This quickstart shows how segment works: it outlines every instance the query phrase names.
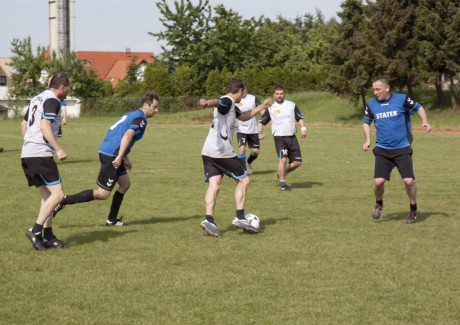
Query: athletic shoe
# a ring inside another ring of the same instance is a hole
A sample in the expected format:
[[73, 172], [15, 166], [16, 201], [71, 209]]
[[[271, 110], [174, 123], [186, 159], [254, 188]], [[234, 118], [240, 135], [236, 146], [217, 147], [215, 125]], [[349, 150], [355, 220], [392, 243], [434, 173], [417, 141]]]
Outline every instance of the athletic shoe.
[[35, 249], [41, 251], [46, 250], [46, 248], [43, 243], [43, 239], [40, 237], [35, 235], [32, 231], [32, 229], [29, 229], [26, 233], [26, 237], [30, 240], [32, 244]]
[[373, 210], [372, 215], [373, 219], [378, 220], [380, 218], [382, 209], [383, 209], [383, 205], [377, 204], [376, 204]]
[[256, 233], [260, 230], [259, 229], [253, 226], [245, 219], [239, 219], [235, 217], [236, 218], [232, 221], [232, 225], [236, 227], [252, 233]]
[[113, 220], [108, 219], [105, 224], [107, 226], [125, 226], [126, 224], [122, 222], [122, 218]]
[[416, 222], [416, 211], [410, 211], [410, 212], [407, 217], [406, 220], [406, 224], [411, 224]]
[[285, 191], [289, 191], [290, 189], [288, 185], [284, 183], [285, 184], [280, 184], [280, 190]]
[[60, 204], [58, 204], [55, 208], [52, 213], [52, 214], [53, 219], [58, 213], [60, 211], [65, 208], [65, 206]]
[[65, 248], [67, 247], [65, 243], [64, 242], [60, 240], [55, 237], [56, 238], [50, 239], [52, 240], [47, 240], [45, 237], [43, 240], [43, 245], [47, 248]]
[[218, 237], [222, 237], [222, 233], [219, 230], [216, 224], [212, 223], [207, 220], [205, 220], [201, 222], [201, 228], [208, 234], [212, 236]]
[[248, 175], [252, 175], [253, 171], [252, 170], [251, 164], [247, 163], [246, 166], [246, 170]]

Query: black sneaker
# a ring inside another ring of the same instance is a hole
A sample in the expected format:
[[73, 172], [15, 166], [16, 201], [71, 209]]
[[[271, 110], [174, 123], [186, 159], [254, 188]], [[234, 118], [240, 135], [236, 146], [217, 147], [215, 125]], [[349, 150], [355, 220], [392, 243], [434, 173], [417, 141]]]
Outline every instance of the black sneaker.
[[380, 218], [382, 209], [383, 209], [383, 205], [377, 204], [376, 204], [373, 210], [372, 215], [373, 219], [378, 220]]
[[65, 206], [60, 204], [58, 204], [55, 208], [52, 213], [52, 214], [53, 219], [58, 213], [60, 211], [65, 208]]
[[52, 240], [43, 239], [43, 245], [47, 248], [65, 248], [67, 247], [65, 243], [64, 242], [60, 240], [55, 237], [56, 238], [50, 239]]
[[43, 240], [41, 237], [37, 236], [33, 233], [31, 229], [29, 229], [26, 233], [26, 237], [30, 240], [34, 248], [35, 249], [41, 251], [48, 249], [44, 246], [43, 242]]
[[406, 220], [406, 224], [412, 224], [416, 222], [416, 211], [410, 211], [410, 212], [407, 217]]
[[105, 224], [107, 226], [125, 226], [126, 224], [122, 222], [122, 218], [113, 220], [108, 219]]
[[290, 187], [286, 184], [280, 184], [280, 190], [285, 191], [289, 191], [290, 189]]

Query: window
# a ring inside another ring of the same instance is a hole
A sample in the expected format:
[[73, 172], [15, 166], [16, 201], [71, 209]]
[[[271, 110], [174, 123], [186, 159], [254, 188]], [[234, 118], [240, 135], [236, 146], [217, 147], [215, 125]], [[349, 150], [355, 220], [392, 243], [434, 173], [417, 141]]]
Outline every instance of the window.
[[0, 76], [0, 86], [6, 86], [7, 84], [7, 77], [5, 76]]

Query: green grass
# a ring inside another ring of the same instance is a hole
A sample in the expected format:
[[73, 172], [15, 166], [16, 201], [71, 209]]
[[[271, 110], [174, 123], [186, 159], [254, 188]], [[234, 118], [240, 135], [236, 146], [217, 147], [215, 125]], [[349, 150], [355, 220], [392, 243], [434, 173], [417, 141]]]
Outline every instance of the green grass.
[[[375, 222], [371, 219], [373, 154], [361, 152], [363, 136], [360, 128], [311, 127], [309, 137], [300, 141], [305, 164], [287, 178], [293, 191], [284, 194], [277, 187], [275, 149], [269, 134], [263, 142], [261, 156], [254, 164], [246, 210], [261, 217], [262, 230], [258, 235], [249, 235], [230, 226], [234, 215], [234, 183], [226, 177], [217, 203], [216, 219], [224, 235], [221, 240], [204, 235], [199, 226], [203, 218], [205, 185], [203, 179], [201, 148], [208, 131], [208, 125], [158, 125], [164, 116], [152, 119], [143, 140], [136, 144], [130, 157], [133, 163], [132, 184], [120, 211], [130, 226], [114, 229], [103, 226], [111, 201], [94, 202], [66, 207], [54, 220], [54, 232], [71, 246], [67, 250], [34, 251], [25, 236], [26, 229], [33, 224], [38, 211], [39, 197], [34, 188], [28, 188], [20, 164], [21, 139], [18, 120], [0, 120], [0, 145], [6, 149], [0, 156], [2, 179], [0, 207], [3, 233], [0, 239], [0, 289], [3, 298], [0, 307], [0, 324], [360, 324], [459, 324], [459, 254], [458, 170], [460, 134], [415, 134], [414, 163], [418, 186], [419, 218], [415, 225], [406, 225], [404, 221], [408, 210], [407, 195], [396, 170], [386, 188], [384, 212], [381, 221]], [[70, 158], [59, 165], [66, 194], [94, 187], [99, 167], [97, 150], [107, 128], [114, 122], [115, 118], [83, 118], [70, 120], [61, 142]]]

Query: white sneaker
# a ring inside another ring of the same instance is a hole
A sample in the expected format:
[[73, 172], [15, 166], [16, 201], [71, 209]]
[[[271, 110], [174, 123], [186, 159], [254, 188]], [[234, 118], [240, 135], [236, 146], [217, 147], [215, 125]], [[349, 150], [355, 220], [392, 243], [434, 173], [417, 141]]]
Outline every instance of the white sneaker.
[[253, 173], [252, 169], [251, 164], [247, 163], [246, 166], [246, 170], [248, 175], [252, 175]]
[[240, 228], [247, 231], [252, 233], [256, 233], [259, 232], [259, 229], [253, 226], [245, 219], [239, 219], [235, 217], [236, 218], [232, 221], [232, 225], [238, 228]]

